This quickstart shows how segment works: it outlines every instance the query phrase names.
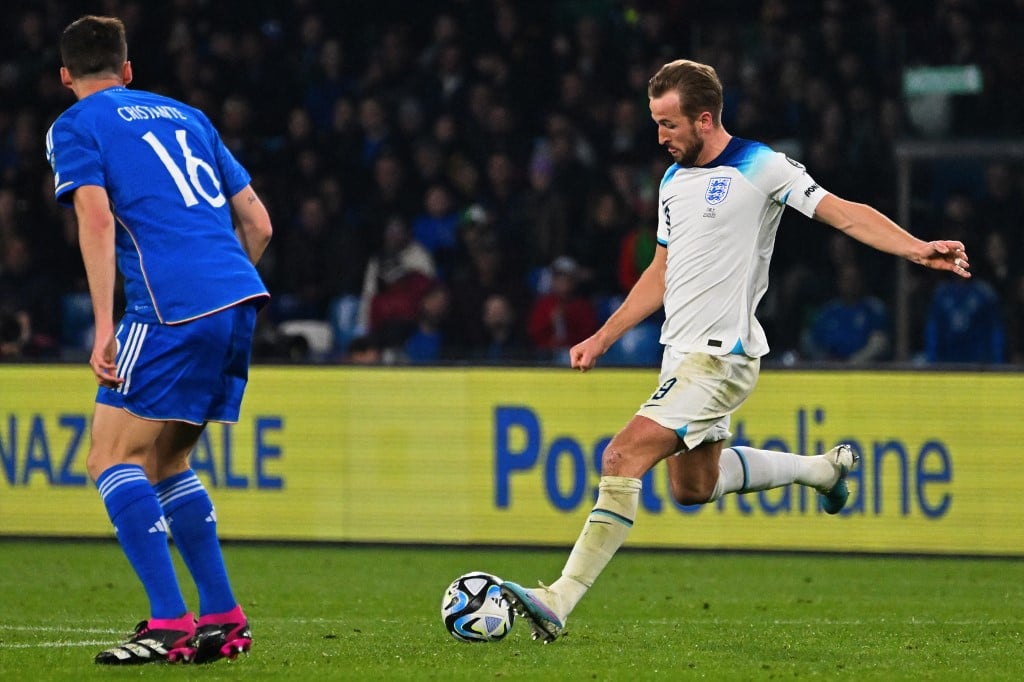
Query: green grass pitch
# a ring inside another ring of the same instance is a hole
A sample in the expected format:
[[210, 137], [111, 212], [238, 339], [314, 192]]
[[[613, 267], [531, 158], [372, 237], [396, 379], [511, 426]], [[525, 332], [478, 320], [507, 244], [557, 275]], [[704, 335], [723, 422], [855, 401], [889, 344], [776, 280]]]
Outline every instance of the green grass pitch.
[[[146, 613], [146, 599], [114, 542], [68, 542], [0, 539], [0, 680], [174, 679], [203, 680], [635, 680], [659, 679], [756, 680], [805, 679], [908, 680], [1024, 680], [1024, 560], [621, 551], [569, 620], [566, 636], [549, 646], [534, 642], [521, 621], [502, 642], [483, 644], [458, 643], [442, 628], [439, 611], [442, 594], [452, 578], [471, 570], [485, 570], [526, 584], [556, 578], [566, 550], [225, 544], [225, 552], [235, 587], [254, 627], [253, 655], [203, 666], [147, 666], [114, 670], [92, 664], [94, 653], [118, 642]], [[195, 605], [195, 591], [188, 583], [185, 596]]]

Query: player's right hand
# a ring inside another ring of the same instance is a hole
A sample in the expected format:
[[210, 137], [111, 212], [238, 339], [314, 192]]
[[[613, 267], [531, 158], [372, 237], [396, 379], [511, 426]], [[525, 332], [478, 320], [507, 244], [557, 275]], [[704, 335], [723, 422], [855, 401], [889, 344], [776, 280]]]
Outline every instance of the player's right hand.
[[116, 390], [124, 380], [116, 375], [116, 364], [117, 342], [116, 337], [111, 333], [103, 343], [97, 342], [94, 346], [89, 362], [99, 385]]
[[573, 346], [569, 351], [571, 368], [585, 372], [591, 369], [595, 366], [598, 359], [607, 350], [603, 343], [594, 336], [592, 336]]

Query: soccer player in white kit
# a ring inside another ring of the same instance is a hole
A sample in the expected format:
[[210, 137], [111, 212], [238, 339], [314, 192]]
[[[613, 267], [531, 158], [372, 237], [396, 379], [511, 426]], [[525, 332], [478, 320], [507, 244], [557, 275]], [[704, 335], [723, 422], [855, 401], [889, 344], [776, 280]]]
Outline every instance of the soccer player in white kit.
[[501, 590], [517, 612], [530, 623], [535, 639], [551, 642], [561, 634], [565, 620], [627, 537], [636, 515], [642, 476], [661, 460], [667, 461], [672, 496], [682, 505], [710, 503], [728, 493], [758, 491], [796, 483], [818, 490], [823, 510], [836, 515], [849, 498], [846, 478], [859, 456], [845, 443], [817, 457], [722, 445], [731, 435], [728, 421], [755, 387], [761, 359], [769, 350], [765, 334], [754, 313], [767, 287], [769, 266], [781, 214], [787, 205], [872, 247], [928, 267], [970, 277], [965, 245], [956, 241], [921, 241], [869, 206], [844, 200], [818, 186], [802, 165], [760, 143], [731, 136], [720, 124], [724, 94], [714, 68], [684, 59], [665, 64], [648, 82], [649, 106], [660, 140], [674, 160], [661, 181], [658, 245], [653, 259], [624, 301], [595, 334], [570, 348], [571, 367], [587, 372], [621, 335], [663, 306], [666, 318], [660, 335], [664, 350], [659, 386], [604, 451], [598, 498], [559, 578], [552, 585], [529, 589], [507, 580]]

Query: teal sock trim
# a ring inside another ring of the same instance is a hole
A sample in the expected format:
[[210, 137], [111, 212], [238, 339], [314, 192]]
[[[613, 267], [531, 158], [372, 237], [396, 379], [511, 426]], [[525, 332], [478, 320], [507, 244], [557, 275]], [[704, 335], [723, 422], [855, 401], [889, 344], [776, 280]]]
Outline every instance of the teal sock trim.
[[628, 527], [632, 527], [634, 525], [634, 521], [612, 511], [598, 508], [594, 508], [591, 512], [591, 516], [596, 515], [607, 517], [619, 523]]
[[738, 448], [727, 448], [735, 452], [741, 463], [743, 474], [743, 480], [741, 488], [737, 492], [741, 493], [746, 492], [749, 482], [749, 475], [747, 462], [741, 452]]

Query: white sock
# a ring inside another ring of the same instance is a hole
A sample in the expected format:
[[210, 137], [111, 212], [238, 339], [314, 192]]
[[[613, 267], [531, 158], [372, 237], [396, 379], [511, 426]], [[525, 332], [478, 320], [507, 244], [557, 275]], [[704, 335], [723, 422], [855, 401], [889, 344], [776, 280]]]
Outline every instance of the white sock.
[[836, 469], [823, 455], [805, 456], [792, 453], [762, 450], [743, 446], [724, 448], [721, 454], [719, 478], [710, 502], [727, 493], [765, 490], [795, 483], [823, 490], [833, 484], [836, 478]]
[[589, 589], [615, 553], [623, 544], [633, 524], [637, 510], [641, 483], [640, 479], [623, 477], [603, 476], [600, 481], [598, 498], [572, 550], [559, 579], [548, 588], [557, 597], [557, 603], [549, 604], [564, 621]]

